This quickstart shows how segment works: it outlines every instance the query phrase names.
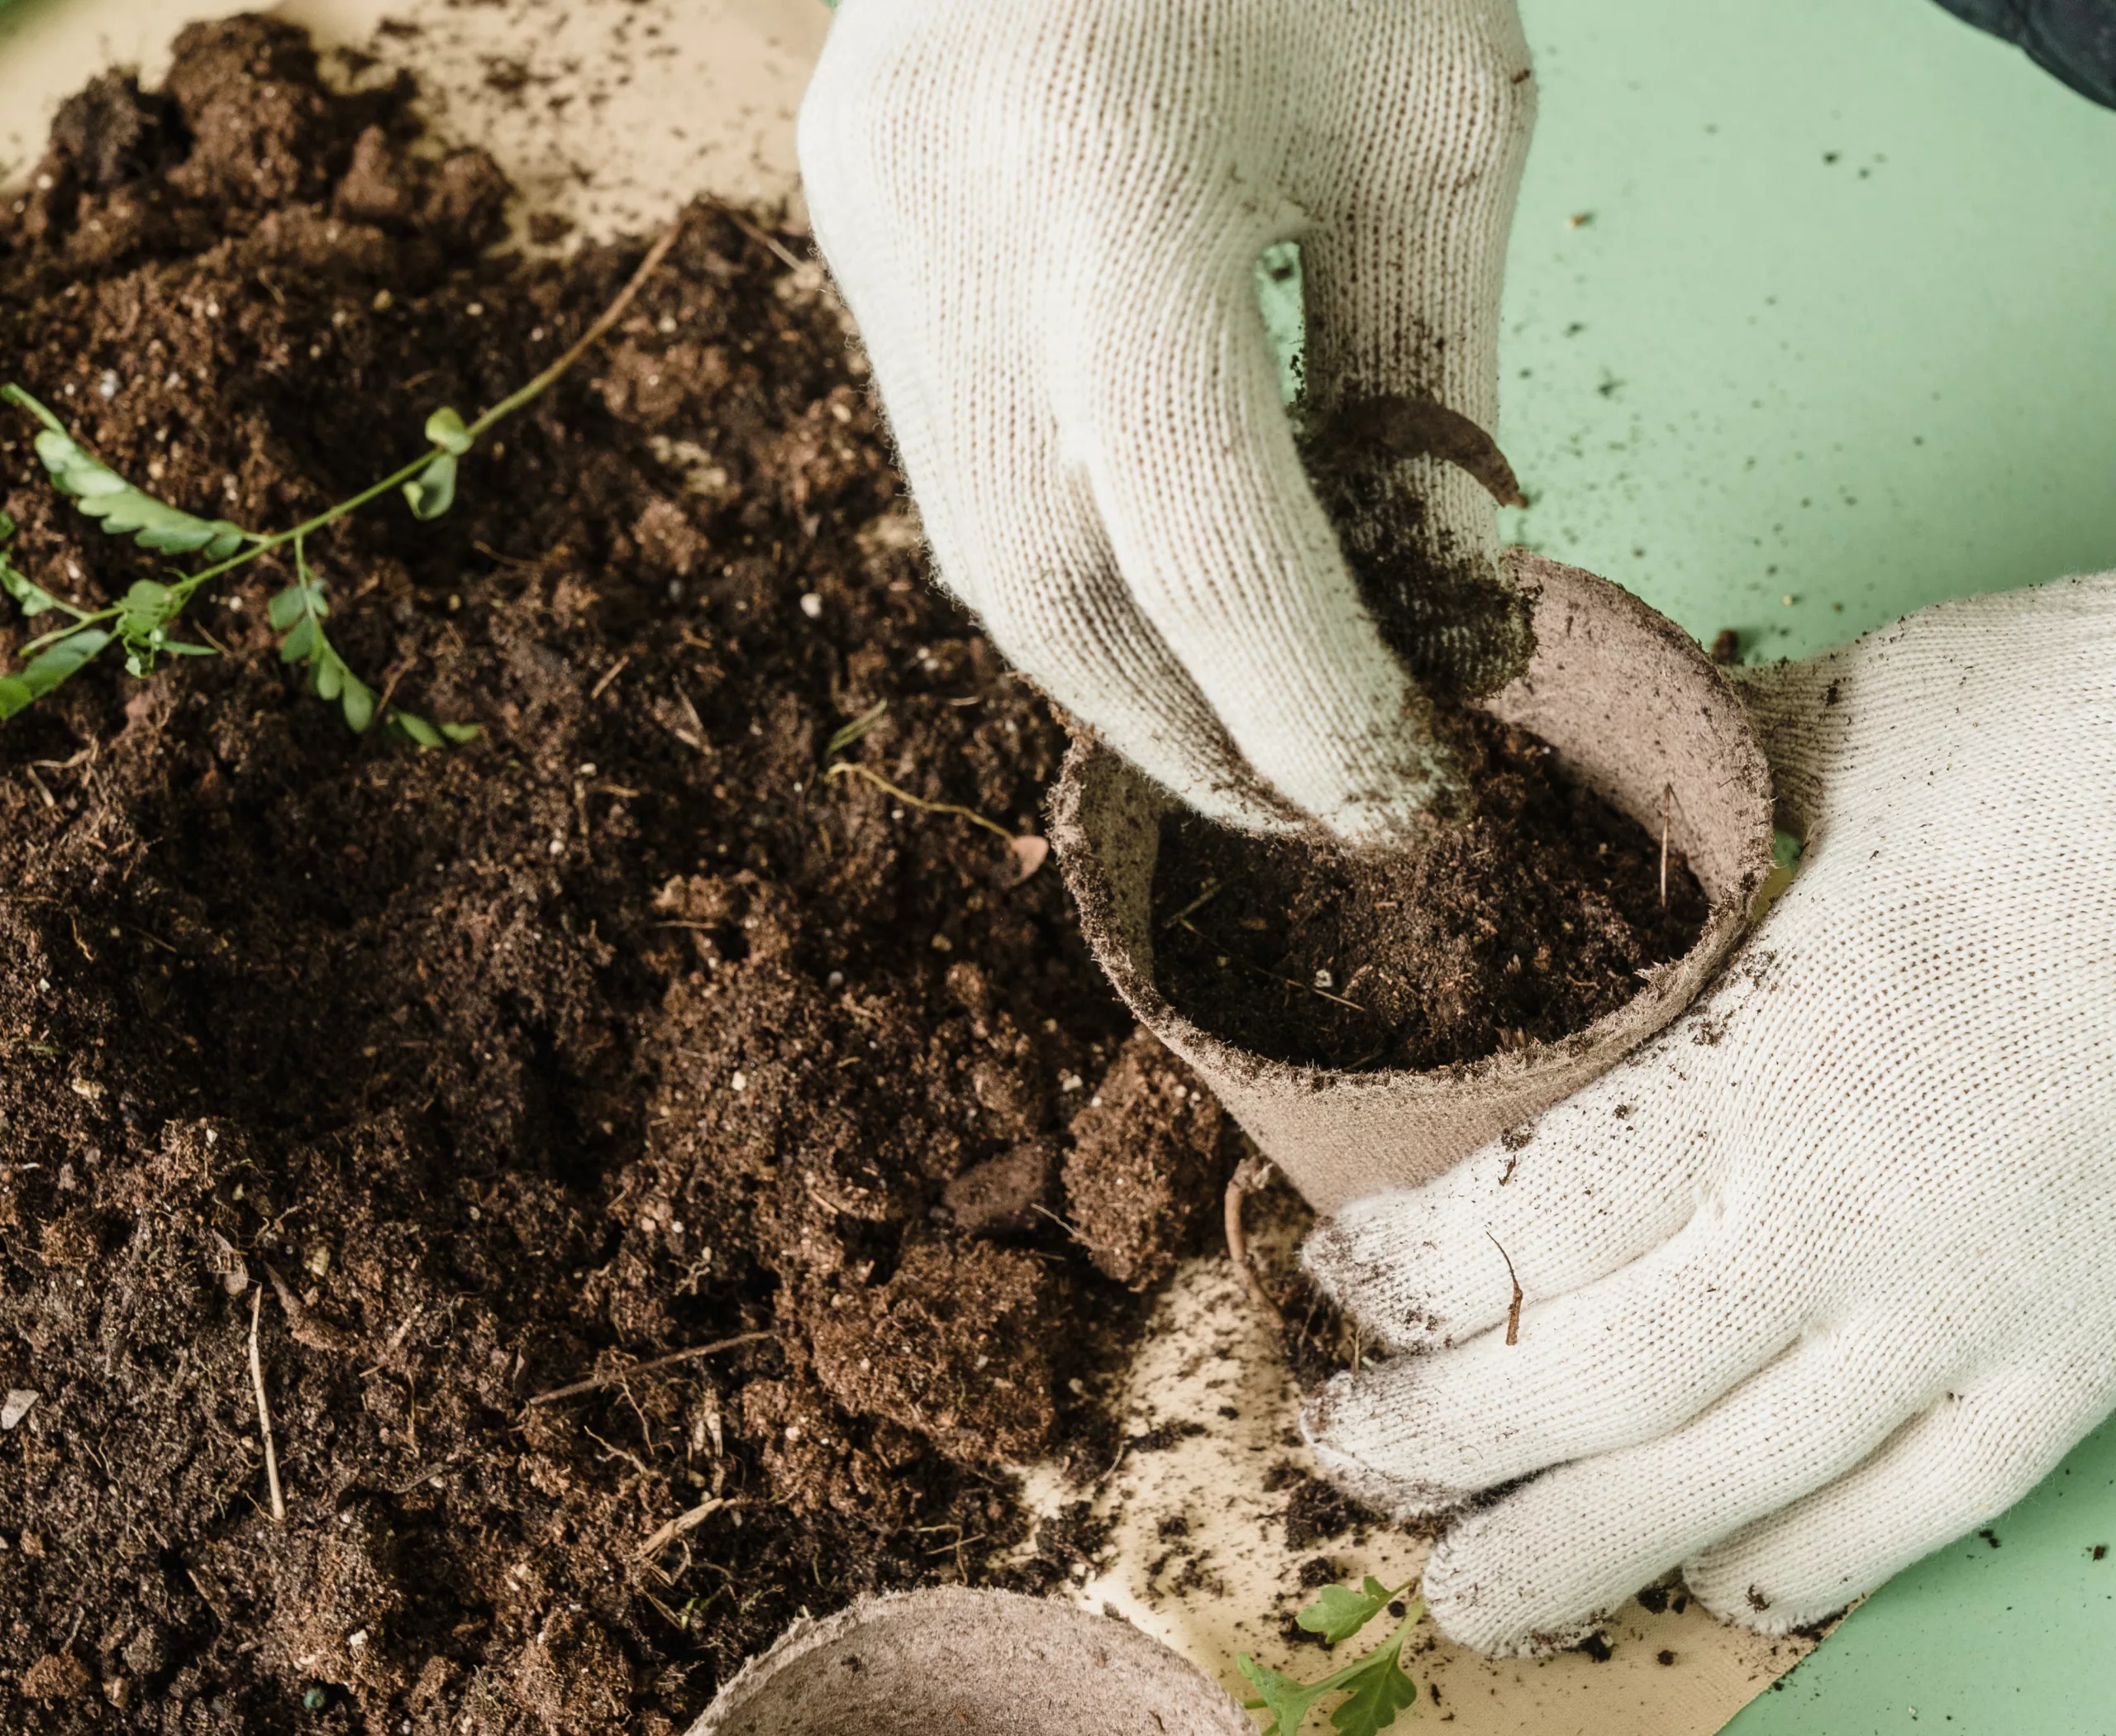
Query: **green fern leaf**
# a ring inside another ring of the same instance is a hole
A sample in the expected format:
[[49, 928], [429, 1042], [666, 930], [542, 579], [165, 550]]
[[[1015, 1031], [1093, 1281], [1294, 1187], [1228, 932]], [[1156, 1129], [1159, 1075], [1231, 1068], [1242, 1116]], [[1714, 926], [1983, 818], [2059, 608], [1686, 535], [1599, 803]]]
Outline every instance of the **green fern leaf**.
[[17, 529], [16, 521], [3, 511], [0, 511], [0, 589], [16, 602], [25, 617], [33, 617], [56, 608], [79, 619], [85, 618], [86, 613], [41, 588], [12, 564], [6, 550]]
[[112, 636], [101, 628], [89, 628], [69, 635], [48, 646], [17, 673], [0, 679], [0, 721], [11, 718], [64, 681], [110, 644]]
[[0, 398], [29, 411], [44, 426], [33, 444], [55, 488], [73, 498], [81, 512], [99, 521], [106, 535], [133, 535], [141, 546], [169, 554], [203, 551], [210, 560], [223, 560], [235, 553], [246, 539], [246, 533], [229, 521], [204, 519], [150, 496], [87, 451], [53, 413], [20, 387], [11, 384], [0, 389]]

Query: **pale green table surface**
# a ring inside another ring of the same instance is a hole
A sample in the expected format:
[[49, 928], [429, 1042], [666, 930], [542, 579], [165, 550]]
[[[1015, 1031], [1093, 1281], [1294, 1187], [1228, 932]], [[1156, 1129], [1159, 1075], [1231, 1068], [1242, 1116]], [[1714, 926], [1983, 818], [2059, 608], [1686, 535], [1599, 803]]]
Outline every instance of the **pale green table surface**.
[[[1511, 535], [1629, 586], [1704, 638], [1734, 626], [1761, 656], [1805, 654], [1935, 599], [2116, 566], [2116, 118], [1924, 0], [1521, 0], [1543, 98], [1510, 258], [1504, 329], [1500, 437], [1533, 503], [1508, 516]], [[2116, 1729], [2116, 1425], [2104, 1426], [1994, 1530], [1999, 1548], [1971, 1537], [1904, 1573], [1857, 1610], [1805, 1663], [1733, 1721], [1739, 1736], [1842, 1736], [1937, 1729], [1983, 1736], [2101, 1736]]]

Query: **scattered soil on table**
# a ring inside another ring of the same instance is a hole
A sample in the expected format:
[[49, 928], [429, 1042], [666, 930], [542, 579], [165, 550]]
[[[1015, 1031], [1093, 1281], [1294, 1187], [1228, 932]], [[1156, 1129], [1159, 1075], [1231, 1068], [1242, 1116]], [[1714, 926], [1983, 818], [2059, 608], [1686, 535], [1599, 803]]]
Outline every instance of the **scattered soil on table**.
[[1289, 1485], [1290, 1490], [1284, 1512], [1284, 1540], [1288, 1548], [1297, 1550], [1337, 1537], [1365, 1520], [1369, 1515], [1357, 1503], [1329, 1485], [1312, 1476], [1296, 1474]]
[[[335, 640], [354, 669], [422, 715], [481, 726], [469, 747], [423, 755], [354, 734], [279, 661], [265, 604], [293, 575], [267, 558], [220, 584], [193, 617], [224, 652], [134, 680], [99, 664], [0, 729], [0, 1388], [37, 1395], [0, 1438], [0, 1726], [10, 1730], [568, 1736], [676, 1731], [803, 1606], [819, 1614], [863, 1592], [952, 1579], [1046, 1589], [1091, 1549], [1084, 1511], [1028, 1538], [1006, 1462], [1052, 1453], [1099, 1474], [1118, 1448], [1099, 1397], [1149, 1284], [1217, 1219], [1232, 1132], [1194, 1078], [1131, 1026], [1088, 959], [1055, 871], [1022, 879], [1006, 841], [853, 778], [825, 779], [826, 744], [846, 722], [887, 708], [844, 756], [908, 791], [1030, 834], [1065, 745], [1060, 724], [926, 580], [856, 354], [815, 267], [789, 269], [727, 214], [699, 208], [631, 316], [570, 377], [467, 457], [454, 510], [423, 527], [392, 498], [314, 539]], [[164, 96], [106, 77], [69, 107], [23, 197], [0, 208], [0, 363], [121, 470], [176, 504], [271, 530], [320, 511], [414, 452], [429, 411], [490, 404], [555, 356], [614, 295], [644, 246], [587, 247], [563, 265], [491, 255], [508, 189], [482, 153], [416, 154], [406, 88], [331, 94], [298, 31], [251, 18], [188, 31]], [[61, 594], [101, 602], [161, 566], [52, 494], [12, 414], [0, 423], [0, 506], [20, 522], [13, 560]], [[260, 1355], [288, 1514], [271, 1522], [247, 1342], [261, 1286]], [[535, 1395], [689, 1347], [764, 1335], [546, 1406]], [[7, 609], [0, 652], [34, 633]]]
[[1468, 820], [1437, 828], [1421, 852], [1391, 856], [1238, 833], [1181, 811], [1165, 819], [1153, 884], [1156, 980], [1170, 1002], [1201, 1026], [1237, 1046], [1289, 1062], [1340, 1068], [1453, 1066], [1573, 1034], [1637, 994], [1642, 970], [1678, 958], [1695, 942], [1708, 915], [1708, 899], [1680, 856], [1670, 860], [1666, 906], [1660, 898], [1660, 839], [1557, 770], [1551, 748], [1532, 736], [1466, 711], [1452, 725], [1456, 751], [1476, 801]]

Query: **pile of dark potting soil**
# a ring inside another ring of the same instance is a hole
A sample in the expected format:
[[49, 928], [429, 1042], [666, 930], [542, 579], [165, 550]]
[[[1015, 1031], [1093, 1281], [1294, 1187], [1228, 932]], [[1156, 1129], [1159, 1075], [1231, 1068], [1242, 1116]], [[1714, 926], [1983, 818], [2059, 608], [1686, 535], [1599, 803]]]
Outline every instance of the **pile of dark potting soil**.
[[[742, 220], [700, 207], [629, 317], [570, 378], [466, 458], [454, 510], [422, 527], [393, 498], [314, 541], [350, 666], [422, 715], [481, 726], [470, 746], [424, 754], [355, 735], [278, 659], [265, 603], [293, 575], [266, 559], [217, 587], [192, 632], [225, 648], [136, 680], [100, 664], [0, 728], [0, 1387], [17, 1392], [0, 1443], [0, 1728], [26, 1732], [671, 1733], [799, 1610], [939, 1579], [1048, 1586], [1075, 1564], [1072, 1531], [1028, 1538], [1006, 1464], [1048, 1452], [1107, 1467], [1097, 1383], [1178, 1247], [1214, 1214], [1232, 1135], [1217, 1106], [1122, 1015], [1085, 956], [1054, 869], [1027, 878], [1004, 839], [825, 766], [832, 734], [887, 706], [843, 756], [922, 801], [959, 804], [1030, 835], [1064, 743], [1058, 724], [925, 579], [855, 355], [814, 267], [789, 269]], [[416, 158], [403, 88], [348, 98], [326, 91], [298, 31], [250, 18], [188, 31], [164, 98], [107, 78], [67, 107], [26, 195], [0, 212], [0, 363], [118, 469], [176, 504], [269, 531], [297, 523], [416, 453], [429, 411], [490, 404], [555, 356], [613, 297], [644, 247], [588, 247], [563, 265], [489, 256], [507, 188], [480, 153]], [[19, 522], [14, 562], [62, 595], [103, 601], [162, 565], [53, 495], [13, 412], [0, 425], [0, 505]], [[273, 1523], [247, 1343], [256, 1330], [287, 1516]], [[742, 1343], [549, 1405], [542, 1392], [724, 1338]], [[0, 652], [37, 631], [5, 609]]]
[[1680, 856], [1670, 860], [1662, 902], [1660, 838], [1558, 770], [1546, 743], [1465, 710], [1451, 725], [1475, 809], [1465, 821], [1437, 828], [1417, 854], [1373, 855], [1296, 840], [1248, 837], [1184, 813], [1165, 821], [1153, 889], [1156, 982], [1172, 1004], [1208, 1030], [1242, 1047], [1289, 1062], [1342, 1068], [1443, 1068], [1572, 1035], [1637, 995], [1644, 969], [1680, 957], [1696, 942], [1709, 913], [1704, 891]]

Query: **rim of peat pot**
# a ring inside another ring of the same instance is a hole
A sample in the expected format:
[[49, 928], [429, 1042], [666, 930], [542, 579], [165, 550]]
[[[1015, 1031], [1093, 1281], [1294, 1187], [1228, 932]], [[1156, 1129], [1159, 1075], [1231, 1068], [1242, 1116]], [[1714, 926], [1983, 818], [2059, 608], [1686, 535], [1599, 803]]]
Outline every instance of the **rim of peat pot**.
[[729, 1681], [687, 1736], [1050, 1736], [1089, 1730], [1119, 1736], [1255, 1736], [1255, 1726], [1227, 1692], [1164, 1644], [1123, 1622], [1053, 1599], [947, 1586], [866, 1599], [822, 1621], [803, 1617]]
[[1155, 982], [1151, 890], [1162, 818], [1178, 802], [1117, 755], [1088, 738], [1075, 740], [1051, 799], [1050, 832], [1094, 956], [1133, 1014], [1204, 1078], [1243, 1128], [1319, 1212], [1388, 1188], [1418, 1185], [1576, 1090], [1664, 1028], [1695, 999], [1747, 929], [1771, 864], [1773, 798], [1770, 773], [1747, 711], [1723, 675], [1683, 629], [1608, 580], [1513, 548], [1504, 557], [1510, 582], [1533, 599], [1535, 646], [1526, 671], [1478, 707], [1502, 722], [1533, 732], [1555, 751], [1560, 767], [1655, 833], [1667, 791], [1670, 847], [1685, 856], [1709, 902], [1701, 935], [1682, 957], [1654, 968], [1633, 999], [1570, 1036], [1444, 1069], [1358, 1071], [1294, 1065], [1238, 1047], [1205, 1031], [1170, 1004]]

